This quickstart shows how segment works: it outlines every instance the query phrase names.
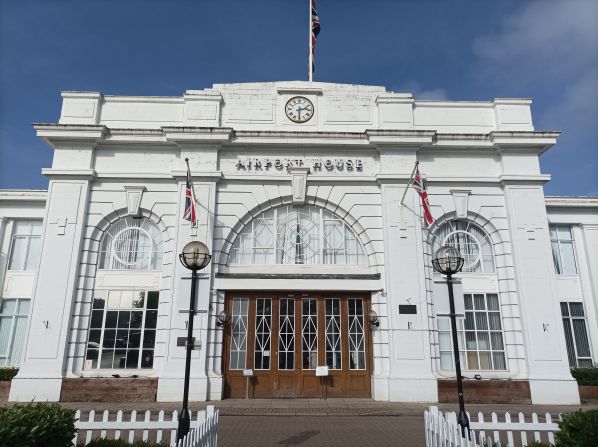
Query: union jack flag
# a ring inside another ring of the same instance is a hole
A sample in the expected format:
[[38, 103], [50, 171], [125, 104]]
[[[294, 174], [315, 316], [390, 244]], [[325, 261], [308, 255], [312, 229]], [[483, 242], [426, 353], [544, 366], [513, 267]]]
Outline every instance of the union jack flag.
[[193, 186], [192, 178], [187, 157], [185, 160], [187, 164], [186, 190], [185, 201], [185, 209], [183, 217], [184, 220], [190, 221], [193, 226], [195, 226], [197, 222], [197, 217], [196, 204]]
[[418, 192], [422, 202], [424, 223], [425, 223], [427, 228], [434, 222], [430, 209], [430, 206], [428, 200], [428, 196], [426, 190], [425, 184], [419, 172], [419, 166], [417, 165], [414, 177], [413, 184], [414, 189]]
[[317, 15], [316, 6], [316, 0], [311, 0], [311, 23], [312, 21], [311, 27], [312, 31], [311, 36], [312, 65], [311, 69], [313, 74], [315, 70], [315, 47], [316, 41], [321, 29], [320, 25], [320, 21]]

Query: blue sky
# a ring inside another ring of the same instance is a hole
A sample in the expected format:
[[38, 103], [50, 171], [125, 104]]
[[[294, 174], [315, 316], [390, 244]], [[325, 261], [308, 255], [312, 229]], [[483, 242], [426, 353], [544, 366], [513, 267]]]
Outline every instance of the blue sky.
[[[0, 188], [45, 188], [48, 182], [40, 173], [41, 168], [51, 166], [51, 150], [35, 137], [32, 122], [57, 122], [60, 111], [60, 90], [86, 90], [118, 95], [181, 95], [185, 90], [207, 88], [216, 83], [306, 79], [308, 0], [189, 0], [185, 1], [125, 0], [0, 0]], [[315, 81], [385, 85], [389, 90], [411, 92], [419, 99], [488, 100], [497, 97], [532, 97], [535, 129], [563, 131], [556, 146], [541, 157], [542, 171], [554, 177], [545, 188], [547, 194], [598, 195], [598, 140], [595, 135], [598, 122], [598, 0], [500, 0], [318, 0], [318, 12], [323, 27], [317, 45]]]

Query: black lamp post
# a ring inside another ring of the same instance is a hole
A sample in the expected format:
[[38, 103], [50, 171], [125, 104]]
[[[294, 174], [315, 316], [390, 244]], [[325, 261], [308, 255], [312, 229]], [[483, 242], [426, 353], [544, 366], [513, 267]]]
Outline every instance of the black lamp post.
[[442, 246], [436, 253], [436, 258], [432, 260], [433, 267], [438, 272], [447, 276], [447, 282], [449, 295], [450, 313], [455, 368], [457, 379], [459, 406], [459, 413], [457, 419], [458, 423], [461, 427], [462, 436], [465, 437], [465, 427], [469, 432], [469, 420], [464, 407], [463, 389], [457, 331], [452, 279], [452, 275], [459, 272], [463, 266], [464, 260], [457, 249], [451, 246]]
[[190, 378], [191, 356], [193, 348], [193, 325], [195, 312], [196, 284], [198, 271], [203, 269], [209, 264], [211, 257], [208, 247], [200, 241], [193, 241], [185, 245], [182, 252], [179, 256], [181, 263], [192, 272], [188, 324], [188, 330], [186, 346], [186, 357], [183, 400], [183, 408], [179, 416], [177, 438], [179, 440], [183, 439], [188, 433], [190, 428], [190, 417], [188, 407], [189, 385]]

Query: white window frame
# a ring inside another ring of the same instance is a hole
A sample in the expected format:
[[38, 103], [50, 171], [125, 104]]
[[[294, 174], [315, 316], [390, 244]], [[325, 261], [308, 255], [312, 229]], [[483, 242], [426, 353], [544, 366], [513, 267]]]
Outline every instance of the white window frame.
[[[13, 221], [12, 232], [8, 257], [7, 268], [8, 271], [17, 271], [30, 272], [35, 270], [39, 262], [39, 258], [41, 255], [41, 243], [39, 252], [37, 255], [38, 257], [30, 268], [27, 268], [30, 259], [31, 239], [41, 240], [41, 233], [43, 228], [43, 224], [41, 220], [29, 219], [19, 220]], [[15, 247], [16, 239], [26, 239], [24, 263], [24, 268], [15, 268], [11, 267]], [[16, 234], [16, 231], [18, 224], [28, 224], [28, 234]], [[39, 228], [39, 234], [33, 234], [34, 228]], [[32, 224], [34, 223], [39, 223], [39, 227]]]
[[[460, 359], [463, 371], [471, 371], [498, 374], [509, 372], [509, 365], [505, 341], [504, 324], [500, 301], [500, 295], [495, 292], [477, 292], [473, 293], [463, 293], [471, 297], [473, 309], [467, 309], [464, 311], [473, 313], [474, 326], [475, 330], [465, 330], [465, 318], [457, 318], [457, 334], [459, 349]], [[441, 329], [438, 326], [438, 339], [439, 366], [442, 371], [454, 371], [454, 360], [452, 334], [452, 330], [449, 317], [437, 317], [442, 320], [448, 322], [448, 329]], [[498, 312], [501, 327], [500, 332], [503, 350], [492, 349], [492, 338], [491, 333], [499, 331], [490, 329], [490, 324], [488, 312]], [[480, 352], [490, 352], [491, 369], [480, 369]], [[478, 330], [475, 315], [476, 312], [483, 312], [486, 317], [487, 329]], [[476, 336], [476, 349], [468, 349], [466, 341], [466, 332], [474, 332]], [[480, 332], [488, 333], [488, 337], [489, 349], [480, 349], [478, 333]], [[496, 369], [493, 353], [503, 353], [505, 366], [505, 369]], [[490, 310], [488, 307], [488, 295], [496, 295], [498, 302], [498, 310]], [[478, 364], [478, 368], [474, 369], [470, 368], [467, 354], [472, 352], [476, 353]], [[474, 295], [483, 295], [485, 309], [481, 310], [475, 309]], [[450, 353], [451, 363], [451, 368], [442, 367], [441, 357], [441, 353]], [[441, 349], [440, 333], [448, 334], [449, 344], [447, 349]]]
[[[23, 345], [21, 348], [21, 354], [19, 359], [12, 359], [12, 354], [14, 350], [14, 345], [17, 321], [25, 319], [26, 323], [24, 331], [26, 336], [29, 313], [31, 309], [31, 298], [5, 298], [0, 300], [0, 309], [3, 301], [15, 301], [15, 313], [0, 313], [0, 317], [1, 315], [5, 321], [10, 319], [10, 323], [9, 336], [7, 344], [7, 350], [6, 354], [0, 353], [0, 358], [7, 362], [0, 365], [2, 367], [10, 367], [19, 366], [24, 357], [25, 337], [22, 339]], [[28, 301], [28, 310], [26, 314], [18, 313], [22, 301]]]
[[[280, 209], [290, 210], [288, 209], [298, 210], [290, 205], [284, 205], [263, 212], [245, 226], [234, 241], [231, 250], [229, 264], [234, 266], [245, 265], [325, 265], [362, 266], [367, 265], [367, 258], [361, 242], [350, 226], [335, 214], [322, 208], [311, 205], [306, 205], [299, 208], [298, 212], [309, 216], [309, 220], [317, 227], [317, 239], [312, 243], [318, 247], [306, 246], [314, 253], [299, 262], [297, 258], [288, 258], [284, 249], [280, 260], [281, 250], [279, 228], [282, 222], [279, 218]], [[324, 227], [330, 222], [338, 222], [342, 225], [344, 238], [342, 247], [333, 247], [325, 245]], [[268, 222], [272, 236], [272, 245], [267, 247], [256, 247], [255, 222]], [[244, 246], [249, 238], [250, 252], [244, 251]], [[311, 218], [316, 211], [318, 215], [318, 221], [314, 222]], [[351, 233], [352, 239], [347, 239], [347, 233]], [[334, 262], [324, 262], [331, 257]]]
[[[549, 224], [549, 232], [552, 233], [553, 228], [556, 235], [555, 239], [550, 233], [551, 246], [551, 250], [553, 257], [555, 274], [561, 276], [576, 276], [579, 274], [577, 258], [575, 246], [575, 240], [572, 229], [573, 229], [572, 225], [566, 224]], [[572, 251], [574, 267], [575, 271], [572, 273], [559, 272], [558, 266], [559, 264], [563, 270], [563, 255], [562, 244], [564, 243], [570, 243]], [[564, 239], [560, 237], [559, 228], [567, 228], [570, 235], [570, 239]], [[558, 257], [558, 265], [557, 264], [557, 259], [555, 259], [555, 254], [554, 247], [556, 244], [557, 250], [556, 254]]]
[[[565, 342], [566, 344], [568, 361], [571, 368], [593, 367], [594, 363], [592, 352], [592, 346], [591, 339], [587, 322], [587, 317], [584, 303], [581, 301], [560, 301], [561, 309], [561, 316], [562, 320], [569, 319], [569, 333], [573, 344], [575, 360], [575, 365], [571, 365], [567, 343], [567, 339], [565, 333]], [[573, 320], [583, 321], [590, 356], [579, 356], [578, 344], [573, 325]], [[576, 304], [580, 304], [583, 312], [583, 316], [573, 316], [571, 313], [571, 303]], [[589, 360], [593, 364], [589, 366], [579, 366], [579, 360]], [[567, 311], [568, 315], [562, 315], [562, 306], [564, 303], [567, 307]], [[567, 330], [563, 320], [563, 330], [567, 332]]]

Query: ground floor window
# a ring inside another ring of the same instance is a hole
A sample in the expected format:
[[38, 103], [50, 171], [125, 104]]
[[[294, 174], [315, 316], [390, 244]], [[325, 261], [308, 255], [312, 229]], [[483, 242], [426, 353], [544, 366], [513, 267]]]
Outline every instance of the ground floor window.
[[570, 367], [592, 367], [593, 363], [587, 330], [586, 321], [583, 305], [581, 302], [560, 302], [569, 363]]
[[22, 360], [28, 315], [30, 303], [30, 299], [2, 299], [0, 306], [0, 366], [18, 366]]
[[157, 322], [157, 312], [159, 297], [159, 291], [133, 291], [111, 290], [109, 291], [95, 291], [94, 297], [85, 363], [85, 369], [148, 369], [153, 367], [154, 351]]
[[[506, 362], [498, 295], [490, 293], [486, 294], [464, 294], [465, 314], [465, 319], [459, 318], [457, 322], [458, 337], [461, 365], [464, 370], [506, 370]], [[448, 317], [438, 318], [438, 326], [441, 368], [447, 370], [454, 369], [452, 345], [452, 339], [450, 321]]]

